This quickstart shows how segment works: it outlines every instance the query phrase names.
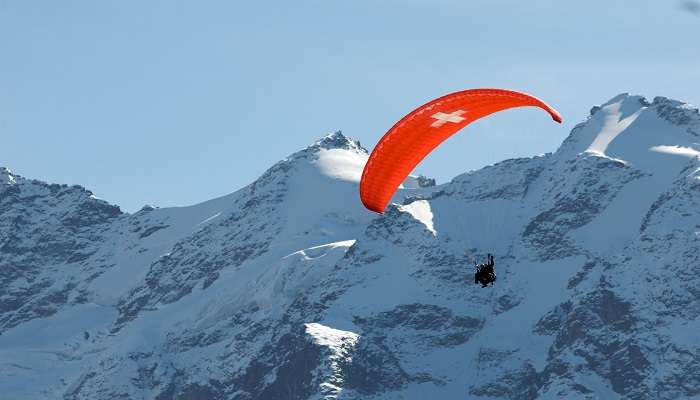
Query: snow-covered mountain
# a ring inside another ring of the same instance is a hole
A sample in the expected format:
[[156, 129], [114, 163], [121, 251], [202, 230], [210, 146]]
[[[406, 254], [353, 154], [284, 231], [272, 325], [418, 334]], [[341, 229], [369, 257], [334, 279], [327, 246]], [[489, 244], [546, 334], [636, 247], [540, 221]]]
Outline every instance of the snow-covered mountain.
[[[407, 181], [383, 216], [364, 210], [356, 191], [368, 151], [340, 133], [331, 134], [273, 166], [252, 184], [229, 195], [189, 207], [163, 209], [149, 206], [131, 215], [94, 196], [87, 189], [29, 180], [0, 168], [0, 395], [4, 399], [459, 399], [468, 398], [667, 399], [700, 398], [700, 118], [697, 109], [667, 98], [646, 99], [624, 94], [592, 109], [590, 117], [576, 127], [556, 152], [537, 157], [509, 160], [459, 176], [443, 186], [415, 176]], [[490, 251], [496, 255], [498, 280], [493, 288], [474, 286], [471, 265]]]

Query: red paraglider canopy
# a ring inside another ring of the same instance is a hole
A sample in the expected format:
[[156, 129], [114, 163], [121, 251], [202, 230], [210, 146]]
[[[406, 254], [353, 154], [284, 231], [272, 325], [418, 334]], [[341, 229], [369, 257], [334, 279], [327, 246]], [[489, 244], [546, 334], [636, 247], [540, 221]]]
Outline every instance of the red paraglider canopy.
[[360, 184], [360, 197], [366, 208], [382, 214], [395, 191], [417, 164], [442, 142], [470, 123], [476, 120], [496, 112], [516, 107], [533, 106], [541, 108], [548, 112], [554, 121], [561, 123], [562, 119], [559, 113], [547, 104], [537, 98], [524, 93], [501, 89], [472, 89], [449, 94], [431, 101], [419, 107], [401, 119], [380, 139], [365, 165]]

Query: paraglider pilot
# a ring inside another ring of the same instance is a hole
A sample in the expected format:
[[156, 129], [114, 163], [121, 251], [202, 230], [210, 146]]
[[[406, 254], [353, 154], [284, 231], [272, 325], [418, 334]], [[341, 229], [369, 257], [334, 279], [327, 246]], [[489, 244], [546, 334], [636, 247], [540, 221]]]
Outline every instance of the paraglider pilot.
[[490, 283], [492, 286], [496, 279], [496, 276], [494, 268], [495, 264], [493, 255], [489, 253], [487, 257], [487, 262], [480, 264], [476, 266], [475, 277], [475, 284], [481, 283], [482, 287], [487, 287]]

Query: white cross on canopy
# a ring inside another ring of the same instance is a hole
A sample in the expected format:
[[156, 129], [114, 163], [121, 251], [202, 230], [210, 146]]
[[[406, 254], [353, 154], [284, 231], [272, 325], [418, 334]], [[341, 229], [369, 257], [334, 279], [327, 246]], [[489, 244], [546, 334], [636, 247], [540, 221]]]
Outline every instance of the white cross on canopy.
[[434, 127], [440, 127], [448, 122], [455, 123], [459, 123], [467, 118], [462, 117], [466, 112], [462, 110], [457, 110], [449, 114], [447, 114], [442, 112], [438, 112], [432, 115], [431, 118], [437, 119], [429, 126]]

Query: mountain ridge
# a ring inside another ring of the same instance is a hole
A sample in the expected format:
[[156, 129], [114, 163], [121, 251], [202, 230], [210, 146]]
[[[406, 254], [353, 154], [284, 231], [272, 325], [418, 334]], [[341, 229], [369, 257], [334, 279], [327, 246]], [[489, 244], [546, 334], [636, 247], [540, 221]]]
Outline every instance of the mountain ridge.
[[[19, 398], [158, 398], [308, 399], [461, 398], [690, 398], [700, 395], [700, 340], [687, 333], [699, 329], [700, 171], [697, 140], [700, 124], [697, 108], [658, 96], [652, 102], [624, 93], [592, 109], [587, 119], [575, 127], [557, 151], [536, 157], [507, 160], [460, 175], [445, 184], [420, 186], [410, 182], [399, 189], [383, 216], [365, 211], [357, 197], [357, 186], [368, 152], [357, 142], [336, 131], [274, 165], [251, 184], [228, 195], [192, 206], [172, 208], [147, 207], [133, 214], [125, 213], [79, 186], [51, 185], [24, 179], [4, 168], [0, 170], [0, 356], [0, 389]], [[470, 266], [487, 252], [496, 253], [498, 278], [495, 286], [484, 290], [471, 284]]]

